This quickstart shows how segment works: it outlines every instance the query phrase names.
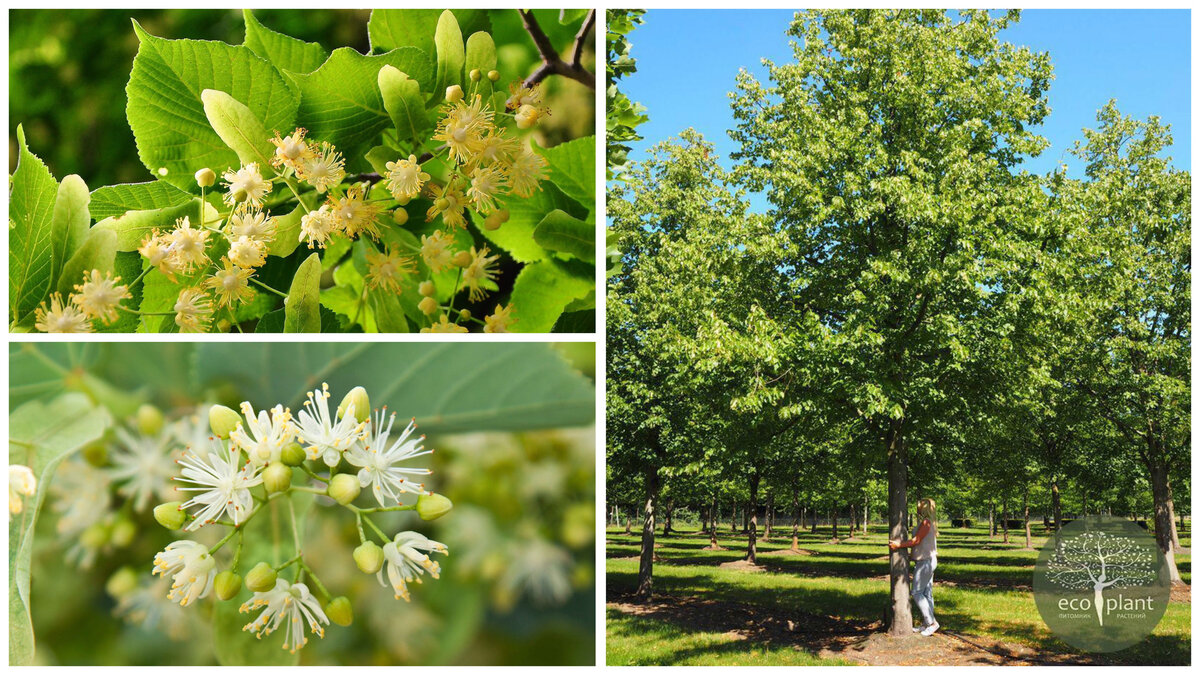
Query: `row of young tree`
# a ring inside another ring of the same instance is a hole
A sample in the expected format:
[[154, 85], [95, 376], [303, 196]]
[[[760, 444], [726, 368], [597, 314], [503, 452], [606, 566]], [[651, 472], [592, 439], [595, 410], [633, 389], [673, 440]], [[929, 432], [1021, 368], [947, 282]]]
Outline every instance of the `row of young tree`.
[[[1108, 103], [1069, 154], [1084, 167], [1078, 178], [1064, 166], [1044, 176], [1020, 168], [1049, 144], [1033, 130], [1049, 116], [1050, 55], [1005, 43], [998, 34], [1020, 16], [934, 10], [800, 11], [788, 31], [794, 45], [791, 63], [767, 63], [766, 83], [742, 71], [731, 99], [736, 125], [732, 170], [721, 168], [711, 145], [691, 129], [655, 149], [610, 190], [608, 214], [623, 257], [609, 279], [607, 306], [608, 488], [613, 504], [637, 502], [643, 539], [637, 595], [651, 594], [655, 527], [664, 496], [692, 506], [746, 502], [749, 559], [754, 560], [763, 496], [777, 509], [829, 511], [865, 501], [873, 480], [886, 487], [878, 496], [890, 539], [908, 537], [909, 493], [939, 496], [945, 514], [978, 512], [955, 498], [975, 491], [1024, 510], [1027, 492], [1043, 492], [1052, 522], [1062, 522], [1064, 491], [1089, 499], [1076, 512], [1152, 513], [1150, 526], [1178, 581], [1173, 555], [1174, 503], [1188, 488], [1190, 460], [1190, 175], [1165, 159], [1171, 132], [1156, 118], [1132, 119]], [[911, 628], [906, 549], [890, 553], [890, 632], [907, 635]], [[768, 212], [751, 212], [749, 193], [765, 195]]]

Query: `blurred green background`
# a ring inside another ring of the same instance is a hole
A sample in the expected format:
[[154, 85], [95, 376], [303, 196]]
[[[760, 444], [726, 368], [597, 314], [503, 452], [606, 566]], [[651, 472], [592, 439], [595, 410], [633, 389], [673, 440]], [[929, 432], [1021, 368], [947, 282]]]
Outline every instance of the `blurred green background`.
[[[78, 173], [91, 188], [154, 179], [141, 163], [125, 115], [125, 88], [138, 46], [131, 18], [158, 37], [218, 40], [241, 45], [245, 32], [241, 10], [181, 9], [158, 10], [26, 9], [9, 11], [10, 65], [9, 172], [16, 170], [16, 125], [23, 124], [31, 151], [45, 161], [55, 177]], [[371, 10], [313, 10], [255, 9], [255, 16], [270, 29], [332, 49], [346, 45], [366, 54], [369, 50], [367, 24]], [[595, 132], [594, 94], [581, 84], [562, 77], [550, 77], [545, 82], [553, 115], [538, 126], [537, 139], [544, 146]], [[528, 76], [540, 61], [515, 9], [490, 10], [500, 70], [506, 79]], [[535, 16], [560, 53], [573, 42], [573, 28], [558, 24], [559, 10], [535, 10]], [[594, 29], [583, 64], [595, 73]]]
[[[165, 530], [153, 520], [151, 504], [139, 510], [114, 484], [115, 426], [130, 428], [133, 412], [145, 402], [160, 407], [171, 421], [195, 418], [214, 402], [234, 406], [247, 399], [259, 410], [280, 402], [296, 411], [304, 390], [328, 382], [336, 400], [355, 383], [366, 386], [373, 407], [386, 406], [403, 418], [414, 413], [431, 446], [429, 488], [448, 496], [456, 506], [443, 518], [426, 524], [407, 512], [380, 514], [376, 521], [387, 532], [415, 529], [450, 546], [439, 579], [411, 585], [412, 603], [394, 599], [391, 590], [356, 568], [350, 553], [359, 542], [353, 517], [342, 508], [317, 506], [309, 513], [304, 543], [306, 558], [333, 593], [350, 596], [356, 618], [350, 627], [331, 626], [300, 651], [301, 665], [589, 665], [594, 663], [595, 575], [594, 343], [408, 344], [13, 343], [10, 347], [10, 425], [27, 429], [31, 408], [81, 394], [114, 421], [100, 440], [69, 452], [50, 479], [23, 456], [22, 443], [10, 440], [10, 463], [31, 463], [47, 496], [34, 532], [31, 609], [36, 640], [35, 663], [61, 665], [203, 665], [216, 663], [220, 647], [214, 636], [214, 597], [184, 609], [167, 601], [162, 583], [155, 587], [149, 575], [154, 554], [175, 538], [191, 538], [211, 544], [224, 532], [209, 526], [189, 535]], [[106, 583], [127, 566], [141, 579], [136, 593], [115, 593]], [[152, 627], [117, 616], [132, 606], [155, 614]], [[280, 631], [261, 642], [275, 641], [267, 655], [287, 656], [278, 646]], [[117, 531], [132, 524], [137, 536], [121, 542]], [[216, 556], [222, 569], [230, 563], [227, 549]], [[375, 506], [367, 492], [358, 506]], [[256, 614], [240, 614], [238, 628]]]

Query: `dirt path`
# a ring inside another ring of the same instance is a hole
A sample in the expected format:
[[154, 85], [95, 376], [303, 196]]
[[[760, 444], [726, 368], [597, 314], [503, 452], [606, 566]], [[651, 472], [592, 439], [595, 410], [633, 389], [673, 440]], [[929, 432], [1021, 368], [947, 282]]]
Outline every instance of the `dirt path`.
[[942, 631], [929, 638], [917, 635], [893, 639], [882, 632], [882, 621], [857, 621], [699, 598], [658, 595], [649, 603], [634, 603], [628, 595], [610, 595], [606, 607], [627, 614], [667, 622], [689, 631], [720, 633], [737, 640], [747, 640], [774, 647], [789, 646], [813, 653], [825, 658], [839, 658], [865, 665], [1082, 665], [1094, 663], [1085, 657], [1040, 652], [1028, 646], [1003, 642], [983, 637]]

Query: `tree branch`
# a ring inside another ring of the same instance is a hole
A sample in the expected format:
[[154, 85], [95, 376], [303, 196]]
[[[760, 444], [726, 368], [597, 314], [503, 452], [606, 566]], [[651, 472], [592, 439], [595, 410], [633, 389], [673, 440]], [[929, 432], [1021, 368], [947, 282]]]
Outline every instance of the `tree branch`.
[[530, 87], [540, 82], [550, 75], [560, 75], [577, 81], [594, 90], [595, 86], [595, 76], [580, 64], [587, 36], [595, 23], [595, 10], [590, 10], [576, 36], [572, 48], [570, 65], [561, 58], [533, 15], [531, 10], [518, 10], [524, 25], [544, 63], [522, 83], [525, 87]]

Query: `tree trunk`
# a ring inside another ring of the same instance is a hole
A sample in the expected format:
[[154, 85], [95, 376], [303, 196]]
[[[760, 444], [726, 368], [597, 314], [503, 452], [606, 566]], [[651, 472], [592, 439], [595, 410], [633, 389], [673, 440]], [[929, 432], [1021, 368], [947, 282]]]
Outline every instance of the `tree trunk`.
[[1171, 485], [1169, 472], [1166, 478], [1166, 506], [1171, 524], [1170, 532], [1172, 549], [1174, 553], [1182, 553], [1182, 548], [1179, 539], [1179, 531], [1176, 526], [1175, 509], [1173, 495], [1173, 490]]
[[648, 600], [652, 593], [652, 580], [655, 534], [655, 511], [659, 488], [659, 478], [658, 467], [646, 470], [645, 481], [646, 500], [645, 505], [645, 518], [643, 526], [642, 535], [637, 589], [634, 596], [641, 601]]
[[736, 523], [737, 525], [737, 503], [734, 499], [731, 504], [731, 533], [737, 533]]
[[817, 529], [817, 513], [818, 513], [815, 503], [810, 510], [811, 524], [810, 533], [816, 534]]
[[1062, 518], [1061, 497], [1057, 478], [1056, 476], [1051, 478], [1051, 489], [1052, 507], [1054, 523], [1054, 529], [1055, 533], [1059, 532], [1062, 527]]
[[1025, 549], [1032, 549], [1030, 521], [1029, 498], [1029, 490], [1027, 484], [1024, 492], [1023, 511], [1025, 538]]
[[990, 530], [989, 538], [994, 539], [997, 533], [995, 514], [995, 507], [994, 500], [989, 500], [989, 532]]
[[766, 525], [763, 538], [764, 541], [768, 541], [771, 537], [773, 527], [774, 509], [774, 494], [769, 494], [767, 498], [767, 503], [765, 515]]
[[869, 499], [864, 495], [863, 509], [862, 526], [862, 532], [865, 537], [868, 533], [868, 524], [869, 516], [868, 505]]
[[836, 543], [838, 540], [838, 505], [835, 499], [831, 511], [832, 535], [832, 541]]
[[665, 518], [663, 536], [669, 535], [673, 532], [672, 525], [672, 521], [674, 506], [674, 497], [667, 500], [665, 507]]
[[750, 505], [748, 501], [744, 507], [742, 517], [743, 524], [743, 528], [742, 532], [746, 534], [749, 530], [750, 518]]
[[1009, 514], [1007, 497], [1003, 500], [1002, 511], [1003, 537], [1003, 543], [1009, 543], [1009, 531], [1008, 524]]
[[710, 515], [710, 533], [715, 540], [717, 525], [720, 517], [719, 508], [719, 501], [714, 493]]
[[[907, 460], [900, 421], [892, 421], [885, 436], [885, 447], [887, 454], [889, 539], [901, 541], [908, 539], [904, 521], [907, 514]], [[889, 557], [890, 592], [891, 606], [889, 634], [897, 637], [910, 636], [912, 628], [908, 566], [908, 549], [902, 548], [890, 552]]]
[[1172, 515], [1168, 509], [1168, 482], [1167, 467], [1162, 463], [1153, 460], [1157, 456], [1162, 456], [1155, 452], [1155, 439], [1149, 439], [1151, 445], [1149, 466], [1154, 507], [1154, 521], [1155, 539], [1167, 562], [1171, 583], [1182, 583], [1176, 563], [1174, 551], [1171, 540]]
[[747, 556], [746, 560], [752, 564], [756, 564], [757, 546], [758, 504], [758, 491], [760, 479], [759, 472], [756, 470], [751, 473], [749, 481], [750, 493], [750, 504], [748, 509], [749, 519]]

